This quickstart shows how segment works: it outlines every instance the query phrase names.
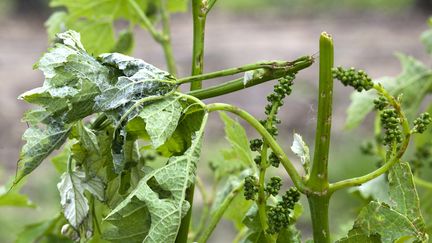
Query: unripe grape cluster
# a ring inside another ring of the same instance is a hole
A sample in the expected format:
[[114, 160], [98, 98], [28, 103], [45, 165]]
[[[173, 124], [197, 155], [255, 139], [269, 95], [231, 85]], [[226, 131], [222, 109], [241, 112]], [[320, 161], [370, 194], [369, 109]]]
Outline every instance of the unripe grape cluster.
[[294, 208], [295, 203], [300, 199], [300, 194], [296, 188], [292, 187], [282, 196], [282, 201], [280, 201], [274, 206], [270, 206], [267, 214], [269, 222], [269, 228], [267, 229], [267, 233], [272, 234], [278, 233], [284, 228], [288, 227], [290, 222], [290, 213]]
[[[286, 76], [279, 79], [277, 84], [274, 86], [274, 90], [271, 94], [267, 96], [268, 103], [265, 108], [266, 119], [259, 121], [273, 137], [278, 136], [278, 129], [277, 124], [281, 123], [280, 119], [277, 118], [277, 114], [279, 109], [283, 104], [283, 100], [286, 96], [291, 94], [292, 90], [293, 81], [295, 77], [294, 73]], [[253, 151], [261, 151], [263, 143], [264, 143], [262, 139], [254, 139], [250, 141], [250, 149]], [[271, 153], [268, 159], [272, 166], [278, 167], [280, 162], [279, 158], [273, 153]], [[261, 155], [257, 155], [254, 159], [254, 162], [259, 166], [261, 162]]]
[[272, 152], [269, 157], [269, 162], [272, 166], [276, 168], [279, 167], [280, 162], [280, 158], [273, 152]]
[[380, 111], [387, 107], [389, 104], [387, 100], [384, 96], [380, 95], [382, 96], [377, 97], [379, 98], [374, 99], [374, 105], [376, 110], [380, 110]]
[[262, 139], [254, 139], [250, 141], [250, 147], [251, 151], [260, 151], [263, 144], [263, 143]]
[[423, 113], [421, 113], [419, 117], [414, 120], [414, 131], [418, 133], [422, 133], [426, 130], [428, 126], [432, 121], [432, 119], [429, 113], [425, 112]]
[[256, 197], [257, 192], [258, 194], [258, 181], [256, 177], [251, 175], [252, 176], [249, 176], [245, 177], [244, 192], [244, 196], [246, 200], [254, 200]]
[[270, 182], [268, 182], [265, 188], [265, 191], [270, 195], [274, 196], [278, 195], [280, 189], [282, 185], [282, 181], [280, 177], [272, 177], [271, 179], [270, 177]]
[[363, 90], [368, 90], [372, 88], [373, 87], [373, 83], [371, 78], [362, 70], [358, 70], [358, 71], [354, 68], [352, 67], [348, 69], [345, 69], [341, 67], [337, 67], [332, 69], [333, 77], [341, 81], [343, 85], [348, 86], [354, 87], [357, 91], [361, 92]]
[[383, 141], [385, 145], [389, 145], [393, 143], [393, 142], [400, 143], [402, 140], [402, 135], [400, 127], [400, 119], [397, 114], [396, 110], [392, 108], [390, 108], [382, 111], [380, 115], [381, 124], [385, 130], [384, 141]]

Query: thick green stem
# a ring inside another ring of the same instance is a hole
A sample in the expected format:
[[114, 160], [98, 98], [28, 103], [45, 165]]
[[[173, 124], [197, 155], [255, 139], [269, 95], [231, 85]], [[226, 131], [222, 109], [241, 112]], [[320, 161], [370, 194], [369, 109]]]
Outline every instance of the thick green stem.
[[[192, 66], [192, 75], [202, 74], [204, 65], [204, 40], [205, 32], [206, 12], [206, 8], [205, 4], [203, 0], [192, 0], [193, 27], [193, 43]], [[202, 85], [200, 81], [196, 81], [191, 83], [191, 90], [201, 89]]]
[[320, 195], [310, 194], [308, 196], [308, 200], [310, 211], [312, 222], [314, 243], [330, 243], [329, 226], [329, 221], [328, 212], [329, 206], [330, 194]]
[[294, 61], [292, 65], [283, 69], [279, 69], [275, 70], [271, 69], [263, 69], [262, 73], [244, 83], [244, 78], [241, 78], [203, 89], [191, 91], [188, 94], [196, 97], [200, 99], [205, 99], [223, 95], [260, 84], [265, 82], [283, 77], [289, 74], [295, 73], [312, 65], [313, 61], [313, 57], [307, 57], [302, 60]]
[[[204, 63], [204, 38], [206, 15], [205, 8], [205, 4], [203, 0], [192, 0], [193, 27], [193, 42], [192, 65], [192, 75], [199, 75], [203, 73]], [[194, 191], [195, 186], [193, 183], [186, 193], [186, 199], [191, 207], [188, 212], [182, 220], [180, 227], [179, 232], [176, 239], [176, 243], [186, 243], [188, 239], [188, 235], [189, 231], [191, 218], [192, 214], [192, 210]], [[191, 91], [202, 88], [201, 81], [191, 82]]]
[[228, 207], [236, 196], [237, 196], [239, 192], [241, 192], [244, 186], [244, 180], [241, 181], [228, 195], [225, 199], [220, 205], [211, 215], [211, 219], [209, 224], [197, 242], [201, 243], [205, 243], [208, 239], [220, 221], [221, 219]]
[[332, 103], [333, 81], [332, 73], [333, 61], [333, 42], [331, 36], [326, 33], [322, 33], [320, 39], [319, 87], [319, 92], [317, 126], [315, 141], [314, 157], [310, 175], [306, 183], [308, 200], [311, 213], [311, 220], [313, 223], [313, 234], [315, 243], [330, 243], [330, 238], [328, 212], [328, 208], [330, 197], [328, 190], [329, 185], [328, 180], [328, 161], [331, 132], [332, 112]]
[[296, 169], [283, 150], [280, 146], [262, 124], [254, 117], [245, 111], [239, 108], [232, 105], [220, 103], [215, 103], [207, 105], [207, 109], [209, 112], [218, 111], [225, 111], [230, 112], [237, 115], [243, 119], [247, 122], [265, 139], [269, 146], [276, 155], [281, 159], [281, 163], [289, 175], [292, 180], [294, 184], [300, 192], [305, 192], [304, 184], [301, 178]]

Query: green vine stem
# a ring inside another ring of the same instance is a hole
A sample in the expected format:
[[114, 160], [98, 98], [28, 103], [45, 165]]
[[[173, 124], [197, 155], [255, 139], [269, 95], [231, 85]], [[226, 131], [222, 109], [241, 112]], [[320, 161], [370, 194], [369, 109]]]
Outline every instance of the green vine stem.
[[259, 75], [249, 80], [245, 83], [243, 78], [236, 79], [231, 81], [203, 89], [191, 91], [188, 94], [196, 97], [200, 99], [205, 99], [219, 96], [234, 92], [243, 89], [257, 85], [265, 82], [283, 77], [289, 74], [295, 73], [312, 65], [314, 61], [312, 57], [306, 57], [305, 59], [299, 60], [293, 62], [292, 66], [282, 69], [272, 70], [274, 69], [263, 69], [263, 72]]
[[373, 87], [375, 90], [386, 98], [396, 111], [401, 121], [402, 129], [404, 136], [402, 143], [398, 148], [398, 149], [389, 160], [388, 160], [379, 168], [374, 171], [362, 176], [344, 180], [330, 184], [329, 188], [331, 192], [345, 188], [349, 187], [358, 186], [375, 178], [385, 173], [396, 163], [397, 163], [404, 154], [408, 146], [410, 139], [411, 135], [411, 131], [406, 117], [401, 108], [399, 101], [392, 96], [379, 84], [375, 84]]
[[[192, 0], [193, 27], [193, 43], [192, 66], [192, 75], [197, 75], [202, 74], [204, 65], [204, 42], [205, 32], [206, 14], [207, 16], [206, 7], [207, 1], [203, 0]], [[202, 84], [199, 80], [191, 83], [191, 91], [203, 88], [202, 87]]]
[[302, 180], [296, 169], [293, 164], [289, 159], [280, 146], [272, 136], [260, 122], [254, 117], [247, 112], [235, 106], [229, 104], [219, 103], [214, 103], [206, 106], [206, 108], [209, 112], [218, 111], [226, 111], [234, 114], [245, 120], [247, 122], [265, 139], [269, 146], [276, 155], [281, 159], [281, 163], [289, 175], [292, 180], [294, 184], [300, 192], [305, 192], [305, 188]]
[[[166, 61], [168, 70], [172, 75], [176, 76], [177, 72], [175, 61], [173, 54], [171, 40], [171, 36], [169, 20], [169, 15], [165, 8], [161, 7], [162, 32], [157, 30], [151, 22], [145, 13], [136, 2], [135, 0], [128, 0], [134, 10], [140, 18], [142, 22], [145, 27], [149, 32], [155, 41], [162, 45]], [[160, 4], [166, 4], [165, 0], [160, 0]]]
[[[204, 40], [205, 24], [207, 12], [205, 11], [207, 2], [206, 0], [192, 0], [193, 34], [193, 42], [192, 65], [192, 75], [199, 75], [203, 73], [204, 65]], [[189, 231], [191, 218], [192, 214], [192, 209], [195, 185], [193, 184], [186, 190], [186, 199], [189, 203], [191, 207], [188, 212], [183, 218], [180, 227], [179, 232], [176, 239], [176, 243], [186, 243], [188, 239], [188, 235]], [[190, 90], [193, 91], [201, 88], [202, 86], [201, 81], [191, 82]]]
[[[165, 7], [161, 7], [160, 9], [161, 13], [162, 27], [162, 32], [164, 37], [160, 42], [164, 51], [165, 58], [167, 65], [168, 70], [173, 76], [177, 76], [177, 70], [176, 63], [173, 52], [171, 41], [171, 37], [170, 20], [169, 14], [166, 8]], [[167, 0], [160, 0], [160, 4], [163, 6], [167, 6], [166, 5]]]
[[212, 204], [212, 199], [208, 194], [205, 188], [204, 183], [201, 178], [197, 175], [196, 178], [196, 185], [200, 192], [203, 202], [203, 207], [200, 213], [200, 218], [198, 222], [198, 228], [193, 233], [193, 239], [196, 240], [195, 238], [204, 230], [206, 226], [206, 222], [207, 222], [210, 215], [210, 208]]
[[217, 71], [204, 74], [196, 75], [183, 78], [177, 80], [177, 84], [182, 84], [192, 82], [205, 80], [212, 79], [220, 77], [228, 76], [248, 71], [260, 69], [269, 69], [273, 71], [279, 70], [283, 71], [287, 71], [300, 62], [307, 61], [312, 58], [308, 56], [304, 56], [297, 59], [293, 61], [267, 61], [244, 65], [239, 67], [231, 68]]
[[332, 70], [334, 57], [333, 42], [332, 37], [325, 32], [321, 34], [319, 44], [320, 55], [319, 60], [319, 83], [317, 128], [316, 132], [314, 156], [310, 176], [306, 183], [308, 189], [307, 196], [309, 204], [313, 229], [313, 237], [315, 243], [330, 243], [330, 238], [328, 212], [329, 201], [331, 193], [328, 192], [329, 183], [328, 182], [328, 161], [331, 132], [332, 112], [332, 103], [333, 81]]
[[[269, 156], [267, 155], [268, 149], [268, 143], [264, 138], [264, 143], [261, 152], [261, 160], [259, 168], [259, 185], [258, 198], [257, 203], [259, 216], [262, 228], [264, 231], [264, 235], [267, 243], [275, 242], [271, 235], [270, 235], [265, 231], [268, 229], [267, 206], [267, 198], [265, 194], [265, 179], [266, 171], [269, 166], [267, 158]], [[265, 125], [267, 129], [272, 126], [273, 117], [276, 113], [278, 108], [278, 104], [273, 104], [266, 123]]]
[[233, 200], [238, 194], [238, 193], [242, 191], [244, 186], [244, 180], [242, 180], [226, 197], [219, 207], [211, 214], [210, 219], [211, 219], [209, 223], [198, 240], [197, 242], [201, 243], [205, 243], [208, 239], [220, 221], [226, 210]]

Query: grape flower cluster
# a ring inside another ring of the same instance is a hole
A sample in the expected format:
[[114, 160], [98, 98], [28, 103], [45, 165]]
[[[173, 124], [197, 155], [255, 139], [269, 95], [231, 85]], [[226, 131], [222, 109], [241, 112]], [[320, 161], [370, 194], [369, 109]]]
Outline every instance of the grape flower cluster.
[[387, 100], [384, 96], [381, 95], [377, 98], [373, 100], [375, 109], [381, 111], [386, 108], [389, 104]]
[[[293, 81], [296, 75], [292, 74], [286, 76], [279, 79], [277, 84], [274, 86], [274, 90], [271, 94], [267, 96], [268, 103], [265, 108], [266, 119], [260, 121], [261, 123], [272, 136], [278, 136], [278, 131], [277, 124], [280, 124], [282, 122], [276, 116], [280, 107], [284, 104], [283, 100], [286, 96], [291, 94]], [[264, 141], [261, 139], [254, 139], [250, 141], [250, 147], [251, 151], [255, 151], [260, 152], [262, 148]], [[280, 160], [277, 155], [271, 152], [268, 159], [271, 165], [275, 167], [278, 167], [280, 163]], [[253, 161], [259, 166], [262, 160], [261, 155], [257, 155]]]
[[288, 227], [290, 223], [290, 214], [293, 209], [295, 204], [300, 199], [300, 194], [295, 187], [292, 187], [282, 196], [282, 200], [278, 202], [275, 206], [270, 206], [267, 213], [268, 218], [269, 222], [269, 228], [267, 229], [267, 233], [272, 234], [278, 233], [284, 228]]
[[257, 192], [258, 194], [258, 181], [256, 177], [251, 175], [246, 177], [245, 176], [244, 192], [244, 196], [246, 200], [254, 200], [256, 197]]
[[402, 142], [402, 134], [399, 124], [400, 126], [400, 119], [395, 109], [391, 108], [390, 108], [383, 110], [380, 115], [380, 118], [382, 126], [385, 130], [384, 141], [384, 145], [389, 145], [393, 143], [394, 142], [398, 143]]
[[371, 78], [362, 70], [358, 70], [358, 71], [354, 68], [352, 67], [348, 69], [345, 69], [341, 67], [337, 67], [332, 69], [333, 77], [341, 81], [343, 85], [352, 87], [358, 91], [360, 92], [363, 90], [368, 90], [372, 88], [373, 87], [373, 83]]
[[428, 126], [432, 121], [432, 119], [429, 113], [425, 112], [419, 115], [419, 117], [414, 120], [414, 132], [421, 133], [422, 133], [426, 130]]

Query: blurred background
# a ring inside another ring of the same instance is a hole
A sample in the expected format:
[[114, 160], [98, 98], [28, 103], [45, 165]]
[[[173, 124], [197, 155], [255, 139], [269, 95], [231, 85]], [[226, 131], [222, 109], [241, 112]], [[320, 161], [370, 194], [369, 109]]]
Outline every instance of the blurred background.
[[[214, 10], [208, 17], [206, 30], [205, 71], [212, 71], [259, 61], [278, 59], [291, 60], [303, 55], [312, 55], [318, 52], [318, 38], [321, 32], [325, 31], [333, 35], [335, 44], [335, 64], [365, 69], [373, 78], [398, 75], [401, 71], [399, 62], [394, 55], [395, 51], [414, 56], [427, 64], [431, 64], [419, 40], [420, 34], [428, 28], [426, 22], [432, 11], [432, 0], [319, 0], [239, 0], [235, 1], [219, 0]], [[52, 11], [45, 0], [0, 0], [0, 185], [6, 183], [14, 174], [19, 151], [22, 145], [21, 136], [27, 126], [19, 121], [23, 113], [29, 106], [17, 99], [18, 94], [42, 84], [44, 76], [38, 71], [32, 70], [32, 66], [47, 48], [48, 44], [44, 23]], [[345, 116], [351, 90], [335, 82], [333, 137], [330, 162], [331, 181], [359, 175], [375, 168], [375, 161], [369, 161], [360, 155], [359, 146], [363, 138], [373, 135], [371, 118], [361, 127], [353, 131], [344, 129]], [[32, 174], [23, 190], [38, 207], [34, 209], [0, 207], [0, 242], [13, 242], [17, 233], [27, 224], [51, 217], [59, 210], [59, 197], [56, 185], [59, 179], [48, 160]], [[294, 91], [279, 114], [282, 122], [279, 139], [291, 158], [296, 159], [289, 150], [294, 131], [303, 135], [307, 142], [312, 146], [316, 120], [317, 64], [299, 74], [294, 86]], [[172, 19], [173, 45], [176, 59], [179, 65], [179, 76], [187, 76], [190, 70], [192, 21], [190, 13], [174, 14]], [[362, 202], [347, 192], [338, 192], [331, 203], [331, 219], [331, 230], [337, 238], [349, 229]], [[258, 117], [263, 117], [267, 94], [272, 91], [272, 84], [269, 83], [210, 100], [236, 104]], [[215, 114], [207, 129], [202, 162], [199, 166], [200, 173], [204, 179], [209, 173], [206, 162], [221, 148], [228, 145], [224, 139], [223, 126]], [[165, 70], [165, 64], [161, 49], [144, 30], [138, 30], [134, 55]], [[231, 223], [224, 223], [218, 227], [211, 242], [229, 242], [235, 235]], [[310, 237], [309, 218], [307, 208], [299, 223], [304, 239]], [[249, 130], [251, 139], [257, 135]], [[209, 85], [221, 81], [217, 80], [204, 84]], [[283, 175], [279, 170], [272, 173]], [[198, 192], [197, 203], [201, 203]], [[286, 178], [285, 185], [290, 183]]]

